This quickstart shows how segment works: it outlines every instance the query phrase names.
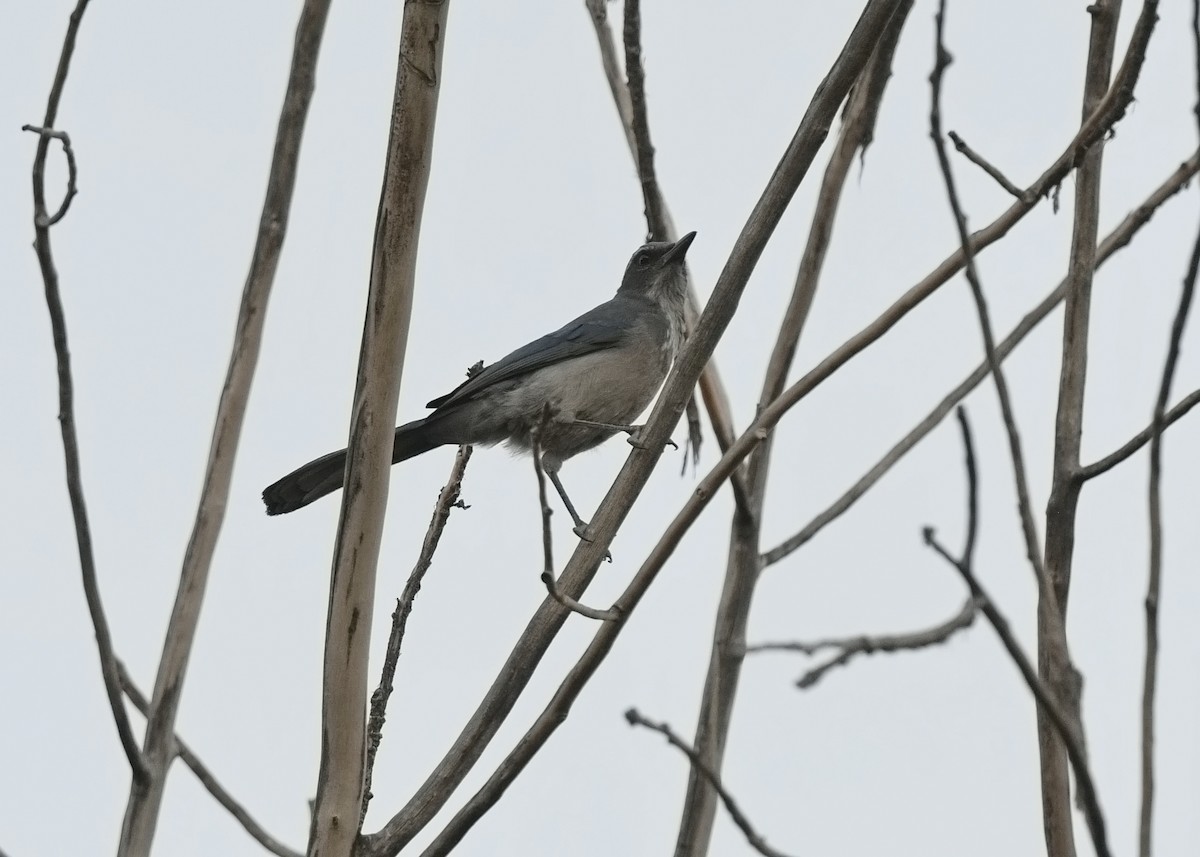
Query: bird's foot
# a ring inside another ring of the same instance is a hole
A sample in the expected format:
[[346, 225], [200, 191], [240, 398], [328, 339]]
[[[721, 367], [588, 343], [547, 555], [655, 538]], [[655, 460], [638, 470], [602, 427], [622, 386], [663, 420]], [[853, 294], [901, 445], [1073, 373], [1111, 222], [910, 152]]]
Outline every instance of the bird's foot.
[[[629, 436], [626, 441], [632, 446], [638, 449], [647, 449], [648, 445], [643, 442], [641, 436], [645, 425], [631, 427], [637, 431], [631, 431]], [[679, 449], [677, 445], [669, 436], [665, 442], [664, 446], [669, 446], [675, 449]]]
[[[588, 536], [588, 523], [581, 520], [576, 522], [572, 531], [580, 540], [591, 544], [594, 540]], [[606, 551], [605, 558], [607, 562], [612, 563], [612, 557], [611, 552]]]
[[[641, 441], [641, 435], [645, 427], [645, 424], [620, 424], [600, 422], [578, 418], [571, 418], [570, 422], [575, 424], [621, 432], [628, 434], [627, 442], [632, 446], [639, 449], [645, 449], [648, 447]], [[678, 449], [677, 445], [672, 439], [668, 438], [665, 443], [673, 448]]]

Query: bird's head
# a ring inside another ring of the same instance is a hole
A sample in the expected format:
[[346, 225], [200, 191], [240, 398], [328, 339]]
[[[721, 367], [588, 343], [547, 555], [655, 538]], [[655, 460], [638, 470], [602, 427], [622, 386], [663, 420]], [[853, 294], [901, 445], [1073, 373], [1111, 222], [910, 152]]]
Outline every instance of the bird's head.
[[667, 301], [676, 302], [682, 300], [686, 291], [685, 255], [696, 234], [693, 230], [675, 242], [654, 242], [643, 245], [632, 255], [625, 272], [619, 293], [644, 295], [657, 302]]

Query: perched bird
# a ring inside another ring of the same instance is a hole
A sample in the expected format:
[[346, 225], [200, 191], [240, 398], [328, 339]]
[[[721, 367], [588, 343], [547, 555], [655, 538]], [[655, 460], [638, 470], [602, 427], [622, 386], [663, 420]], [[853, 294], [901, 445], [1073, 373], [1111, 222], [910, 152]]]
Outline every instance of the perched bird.
[[[616, 296], [556, 330], [516, 350], [495, 363], [469, 375], [468, 379], [453, 391], [428, 403], [433, 413], [395, 428], [392, 463], [397, 463], [446, 444], [492, 445], [502, 441], [520, 450], [531, 450], [536, 432], [544, 467], [581, 534], [584, 525], [557, 476], [563, 460], [595, 447], [619, 431], [633, 432], [632, 422], [652, 402], [683, 342], [686, 286], [685, 255], [696, 233], [691, 231], [676, 242], [647, 243], [632, 254]], [[342, 487], [346, 457], [345, 449], [317, 458], [264, 489], [263, 498], [269, 515], [288, 513]]]

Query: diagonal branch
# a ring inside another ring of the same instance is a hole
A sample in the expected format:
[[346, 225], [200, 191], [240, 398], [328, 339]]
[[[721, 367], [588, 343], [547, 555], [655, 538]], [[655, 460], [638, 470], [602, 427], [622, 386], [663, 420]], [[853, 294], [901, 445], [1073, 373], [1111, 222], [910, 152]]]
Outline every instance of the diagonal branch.
[[[836, 500], [796, 533], [762, 555], [763, 567], [775, 564], [802, 547], [828, 525], [842, 516], [927, 435], [990, 373], [986, 357], [968, 376], [939, 402], [936, 407], [885, 454], [875, 465]], [[1138, 232], [1150, 221], [1159, 207], [1180, 192], [1200, 169], [1200, 152], [1183, 163], [1097, 245], [1096, 264], [1098, 268], [1120, 250], [1129, 245]], [[1005, 339], [996, 345], [997, 355], [1002, 361], [1022, 342], [1027, 335], [1061, 303], [1066, 287], [1065, 279], [1018, 323]], [[1168, 416], [1169, 423], [1180, 417], [1181, 402]], [[1099, 463], [1081, 469], [1081, 474], [1090, 478], [1089, 471]], [[1128, 450], [1125, 457], [1135, 451], [1136, 447]], [[1113, 466], [1120, 461], [1112, 461], [1108, 466]]]
[[[251, 817], [248, 812], [224, 787], [183, 740], [176, 735], [174, 741], [176, 752], [180, 758], [217, 802], [223, 807], [240, 823], [247, 833], [267, 850], [278, 857], [300, 857], [299, 853], [289, 848], [274, 838]], [[133, 681], [123, 663], [117, 662], [122, 689], [136, 708], [145, 716], [149, 713], [150, 703]]]
[[942, 133], [940, 107], [941, 87], [945, 69], [950, 65], [951, 58], [944, 46], [943, 35], [945, 0], [940, 0], [936, 20], [935, 67], [930, 77], [931, 91], [930, 131], [964, 257], [965, 274], [975, 303], [988, 366], [995, 385], [1012, 459], [1019, 509], [1027, 557], [1039, 582], [1045, 578], [1041, 549], [1034, 522], [1020, 437], [1005, 375], [1000, 364], [986, 300], [976, 266], [965, 216], [960, 203]]
[[807, 671], [796, 683], [798, 688], [807, 689], [817, 684], [829, 670], [848, 664], [855, 656], [918, 650], [947, 642], [954, 634], [971, 626], [976, 616], [978, 606], [973, 598], [968, 598], [958, 613], [945, 622], [927, 629], [907, 633], [817, 640], [813, 642], [770, 642], [746, 646], [747, 654], [774, 651], [797, 652], [811, 656], [830, 649], [837, 649], [837, 654], [829, 660]]
[[1200, 388], [1187, 395], [1168, 411], [1163, 414], [1156, 430], [1154, 423], [1144, 429], [1115, 451], [1091, 464], [1081, 467], [1077, 472], [1077, 478], [1082, 481], [1087, 481], [1105, 473], [1122, 463], [1147, 444], [1156, 433], [1160, 434], [1185, 415], [1200, 402]]
[[[590, 542], [580, 542], [557, 583], [566, 593], [577, 598], [595, 574], [619, 528], [654, 467], [695, 383], [730, 321], [760, 255], [821, 146], [840, 103], [870, 57], [881, 32], [900, 0], [869, 0], [838, 58], [816, 91], [795, 134], [739, 236], [702, 315], [677, 360], [640, 435], [641, 445], [633, 450], [590, 524]], [[472, 766], [504, 720], [569, 613], [551, 598], [544, 600], [457, 742], [412, 801], [377, 834], [366, 839], [366, 857], [396, 853], [441, 807]], [[592, 643], [533, 726], [476, 795], [468, 801], [426, 851], [430, 855], [447, 853], [492, 805], [566, 717], [571, 704], [600, 662], [665, 557], [654, 555], [651, 570], [643, 568], [617, 604], [622, 618], [601, 624]], [[732, 465], [715, 480], [705, 477], [689, 501], [705, 505], [732, 473]], [[721, 458], [725, 465], [740, 463], [748, 449], [735, 453], [740, 440]]]
[[[769, 234], [811, 160], [832, 113], [868, 59], [875, 41], [896, 7], [870, 1], [854, 33], [807, 115], [736, 244], [698, 328], [677, 362], [643, 432], [644, 449], [634, 450], [592, 522], [593, 542], [580, 544], [558, 583], [570, 594], [580, 593], [594, 575], [615, 533], [648, 475], [687, 397], [688, 384], [695, 380], [736, 307], [738, 297]], [[870, 324], [846, 341], [766, 407], [704, 477], [664, 532], [616, 604], [623, 618], [600, 626], [589, 646], [532, 727], [480, 791], [464, 807], [428, 850], [429, 855], [446, 853], [491, 806], [565, 718], [572, 703], [607, 654], [628, 617], [682, 539], [730, 475], [765, 438], [783, 415], [846, 363], [876, 341], [962, 267], [961, 247]], [[439, 810], [485, 748], [528, 681], [534, 667], [569, 614], [549, 598], [536, 613], [484, 699], [456, 743], [414, 798], [377, 834], [367, 837], [364, 852], [369, 857], [397, 853]], [[1131, 100], [1153, 22], [1137, 27], [1116, 85], [1088, 124], [1072, 139], [1063, 153], [1029, 189], [1030, 204], [1020, 200], [971, 239], [974, 253], [1000, 239], [1069, 173], [1077, 157], [1105, 134], [1123, 116]], [[841, 66], [849, 53], [858, 65]]]
[[452, 508], [469, 508], [460, 498], [462, 482], [467, 464], [471, 458], [473, 447], [464, 445], [459, 448], [446, 483], [440, 491], [417, 559], [394, 610], [379, 685], [371, 697], [367, 731], [367, 751], [362, 815], [365, 816], [372, 794], [371, 789], [374, 763], [382, 738], [382, 731], [386, 718], [387, 705], [394, 688], [394, 678], [408, 619], [425, 576], [431, 565]]
[[[857, 152], [864, 156], [873, 138], [874, 127], [892, 65], [892, 59], [913, 2], [904, 0], [891, 16], [870, 58], [846, 99], [839, 134], [822, 179], [808, 237], [789, 302], [768, 361], [758, 402], [760, 410], [778, 397], [786, 382], [819, 282], [845, 183]], [[730, 729], [743, 660], [747, 625], [761, 566], [759, 559], [761, 531], [773, 436], [768, 434], [745, 468], [749, 490], [749, 513], [733, 517], [727, 564], [695, 734], [696, 749], [711, 769], [720, 771], [726, 739]], [[678, 857], [699, 857], [706, 852], [716, 814], [716, 793], [694, 768], [690, 771], [675, 849]]]
[[947, 135], [954, 145], [957, 151], [962, 154], [970, 161], [978, 166], [991, 177], [1007, 192], [1014, 197], [1021, 198], [1024, 191], [1011, 182], [1000, 170], [976, 152], [955, 131], [950, 131]]
[[148, 857], [165, 788], [167, 772], [174, 755], [174, 726], [209, 573], [228, 499], [235, 458], [260, 348], [266, 308], [281, 254], [299, 162], [301, 139], [315, 83], [317, 60], [330, 0], [306, 0], [298, 22], [289, 79], [279, 122], [257, 238], [240, 305], [229, 366], [219, 401], [200, 500], [181, 571], [179, 588], [168, 627], [147, 721], [144, 751], [151, 775], [145, 784], [134, 783], [128, 798], [118, 854], [122, 857]]
[[[107, 697], [121, 744], [130, 765], [134, 784], [142, 782], [147, 778], [146, 760], [139, 749], [121, 694], [116, 657], [100, 594], [90, 527], [83, 490], [79, 449], [74, 409], [74, 391], [64, 307], [62, 303], [59, 280], [51, 249], [50, 227], [64, 215], [74, 194], [75, 166], [67, 135], [53, 129], [71, 61], [78, 31], [89, 0], [79, 0], [70, 17], [42, 127], [24, 126], [27, 130], [36, 130], [39, 136], [32, 172], [35, 238], [34, 246], [41, 272], [55, 350], [59, 393], [59, 420], [64, 452], [67, 485], [79, 554], [83, 588], [96, 638], [101, 669]], [[58, 212], [52, 217], [47, 213], [45, 187], [45, 166], [51, 137], [60, 139], [68, 156], [70, 176], [67, 194]]]
[[[1111, 857], [1104, 834], [1104, 821], [1084, 748], [1081, 725], [1070, 709], [1063, 706], [1048, 684], [1041, 679], [1022, 650], [1007, 621], [978, 580], [973, 571], [972, 541], [968, 536], [968, 546], [961, 558], [956, 558], [937, 540], [934, 528], [926, 526], [922, 533], [926, 544], [950, 564], [960, 574], [983, 613], [996, 632], [1010, 657], [1018, 668], [1037, 703], [1039, 711], [1044, 711], [1064, 743], [1076, 777], [1082, 808], [1093, 836], [1098, 857]], [[957, 413], [963, 440], [968, 487], [968, 528], [974, 531], [978, 515], [978, 481], [973, 441], [969, 421], [963, 408], [959, 408]]]
[[751, 847], [765, 857], [786, 857], [783, 853], [769, 846], [766, 841], [753, 827], [732, 796], [722, 783], [719, 775], [703, 760], [698, 752], [688, 745], [665, 723], [655, 723], [645, 718], [633, 707], [625, 711], [625, 717], [631, 726], [641, 726], [663, 735], [669, 743], [685, 754], [689, 761], [693, 770], [699, 772], [715, 791], [736, 825], [743, 833]]

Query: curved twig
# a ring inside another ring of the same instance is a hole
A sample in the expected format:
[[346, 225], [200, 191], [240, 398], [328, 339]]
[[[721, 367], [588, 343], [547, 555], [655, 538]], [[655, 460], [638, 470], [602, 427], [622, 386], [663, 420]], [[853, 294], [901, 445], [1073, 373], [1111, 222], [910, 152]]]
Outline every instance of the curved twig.
[[[23, 126], [39, 134], [32, 172], [35, 234], [34, 246], [41, 272], [55, 350], [58, 385], [59, 420], [64, 453], [67, 485], [77, 542], [84, 593], [95, 634], [106, 694], [121, 744], [130, 766], [134, 786], [144, 783], [148, 776], [147, 763], [135, 737], [122, 696], [116, 656], [100, 593], [89, 521], [83, 489], [79, 448], [74, 409], [74, 389], [65, 316], [58, 275], [51, 250], [50, 227], [64, 216], [74, 193], [74, 160], [66, 133], [52, 130], [70, 66], [78, 31], [89, 0], [79, 0], [70, 17], [42, 126]], [[59, 212], [52, 218], [47, 212], [45, 191], [45, 166], [51, 137], [63, 142], [71, 170], [67, 193]]]

